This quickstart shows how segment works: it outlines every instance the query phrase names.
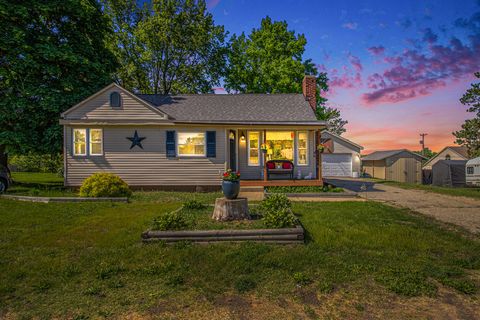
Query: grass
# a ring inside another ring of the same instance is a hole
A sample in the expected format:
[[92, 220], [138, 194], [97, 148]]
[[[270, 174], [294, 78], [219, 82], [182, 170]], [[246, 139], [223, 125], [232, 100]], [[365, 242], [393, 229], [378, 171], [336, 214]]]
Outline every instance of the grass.
[[20, 195], [54, 197], [69, 197], [78, 196], [78, 192], [74, 190], [63, 187], [63, 177], [52, 173], [39, 173], [17, 172], [12, 172], [13, 185], [7, 190], [8, 194]]
[[382, 184], [398, 187], [405, 189], [413, 189], [426, 191], [441, 194], [453, 196], [462, 196], [476, 199], [480, 199], [480, 188], [476, 187], [454, 188], [429, 185], [416, 184], [396, 182], [392, 181], [376, 181], [376, 183], [384, 183]]
[[[393, 295], [394, 302], [407, 297], [431, 297], [437, 301], [438, 292], [443, 286], [462, 295], [478, 296], [480, 260], [480, 242], [475, 238], [444, 229], [430, 220], [403, 210], [372, 202], [295, 203], [294, 210], [307, 232], [306, 245], [284, 246], [250, 243], [199, 245], [184, 243], [173, 245], [141, 243], [140, 233], [150, 227], [154, 217], [176, 209], [186, 200], [194, 198], [204, 203], [212, 203], [219, 193], [200, 194], [165, 192], [136, 192], [131, 203], [29, 203], [0, 199], [0, 315], [9, 314], [19, 318], [121, 318], [133, 314], [149, 316], [190, 312], [206, 310], [204, 316], [225, 305], [225, 296], [233, 296], [235, 301], [285, 301], [292, 301], [303, 306], [297, 311], [314, 318], [317, 307], [304, 301], [311, 294], [326, 301], [340, 292], [346, 292], [347, 300], [331, 305], [333, 309], [351, 305], [351, 312], [361, 319], [365, 303], [368, 307], [368, 313], [375, 312], [370, 301], [383, 301]], [[206, 209], [198, 213], [208, 221]], [[366, 297], [359, 303], [355, 296]], [[251, 308], [244, 304], [233, 308]], [[268, 308], [265, 312], [272, 313], [274, 309]], [[376, 290], [364, 290], [373, 286]]]

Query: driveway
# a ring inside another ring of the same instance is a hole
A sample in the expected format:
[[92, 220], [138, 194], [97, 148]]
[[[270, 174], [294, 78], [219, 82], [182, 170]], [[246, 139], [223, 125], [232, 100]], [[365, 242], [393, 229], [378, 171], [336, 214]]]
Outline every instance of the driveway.
[[[396, 187], [379, 184], [366, 180], [356, 179], [325, 179], [330, 183], [348, 190], [356, 191], [362, 197], [377, 201], [385, 202], [395, 206], [405, 207], [420, 213], [448, 223], [451, 223], [462, 227], [473, 233], [480, 234], [480, 200], [464, 197], [456, 197], [418, 190], [410, 189], [409, 190]], [[367, 191], [362, 191], [362, 185], [365, 185]]]

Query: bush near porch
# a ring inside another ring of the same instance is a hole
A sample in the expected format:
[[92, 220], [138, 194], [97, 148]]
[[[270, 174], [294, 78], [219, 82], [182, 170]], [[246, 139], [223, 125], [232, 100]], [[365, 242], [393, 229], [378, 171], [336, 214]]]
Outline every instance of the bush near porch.
[[[142, 246], [139, 236], [160, 213], [173, 211], [186, 200], [194, 199], [210, 204], [220, 193], [202, 194], [163, 192], [135, 192], [130, 203], [29, 203], [0, 199], [0, 301], [0, 313], [23, 318], [90, 318], [123, 317], [130, 315], [173, 317], [179, 314], [185, 318], [212, 316], [225, 308], [224, 296], [231, 296], [236, 301], [256, 301], [254, 305], [242, 303], [233, 310], [246, 310], [260, 304], [270, 306], [265, 314], [279, 312], [289, 319], [300, 313], [304, 318], [320, 314], [323, 303], [330, 305], [331, 316], [342, 314], [344, 318], [364, 318], [371, 314], [385, 314], [385, 303], [404, 301], [407, 306], [419, 302], [405, 297], [427, 296], [428, 305], [396, 311], [398, 318], [416, 312], [410, 318], [425, 317], [425, 308], [444, 302], [440, 296], [445, 289], [462, 310], [476, 309], [479, 296], [480, 241], [460, 232], [449, 231], [428, 219], [403, 210], [371, 202], [294, 203], [293, 208], [309, 235], [305, 246], [279, 246], [253, 243], [202, 245], [183, 243], [175, 245], [150, 244]], [[339, 294], [342, 302], [338, 305]]]

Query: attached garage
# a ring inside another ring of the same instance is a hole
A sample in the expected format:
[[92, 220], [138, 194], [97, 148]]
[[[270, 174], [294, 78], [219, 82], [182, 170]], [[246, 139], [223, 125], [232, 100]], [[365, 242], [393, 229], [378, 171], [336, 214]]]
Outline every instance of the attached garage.
[[363, 172], [367, 177], [371, 177], [386, 180], [410, 183], [422, 183], [422, 162], [425, 158], [422, 156], [405, 149], [400, 150], [376, 151], [362, 158], [362, 162]]
[[352, 154], [322, 154], [322, 172], [323, 176], [330, 176], [339, 177], [352, 176]]
[[358, 177], [361, 169], [360, 162], [360, 153], [363, 147], [347, 139], [332, 133], [326, 131], [322, 133], [322, 138], [321, 142], [325, 147], [324, 153], [322, 153], [322, 175], [325, 177], [349, 177], [356, 176]]

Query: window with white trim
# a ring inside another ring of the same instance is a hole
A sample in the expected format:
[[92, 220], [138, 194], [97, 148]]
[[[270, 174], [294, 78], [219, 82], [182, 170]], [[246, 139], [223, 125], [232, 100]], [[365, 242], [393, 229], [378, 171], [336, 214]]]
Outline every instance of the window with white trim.
[[259, 166], [259, 161], [260, 133], [258, 132], [253, 131], [249, 131], [248, 134], [248, 165], [251, 166]]
[[87, 129], [73, 129], [73, 142], [74, 146], [73, 150], [73, 154], [79, 156], [86, 156], [87, 154], [86, 145], [87, 147]]
[[470, 166], [468, 167], [467, 168], [467, 174], [474, 174], [474, 167]]
[[103, 155], [103, 134], [102, 129], [89, 129], [89, 151], [90, 155]]
[[300, 165], [308, 165], [308, 132], [306, 131], [301, 131], [297, 133], [297, 164]]
[[177, 137], [178, 152], [176, 153], [180, 156], [206, 156], [205, 132], [178, 132]]

